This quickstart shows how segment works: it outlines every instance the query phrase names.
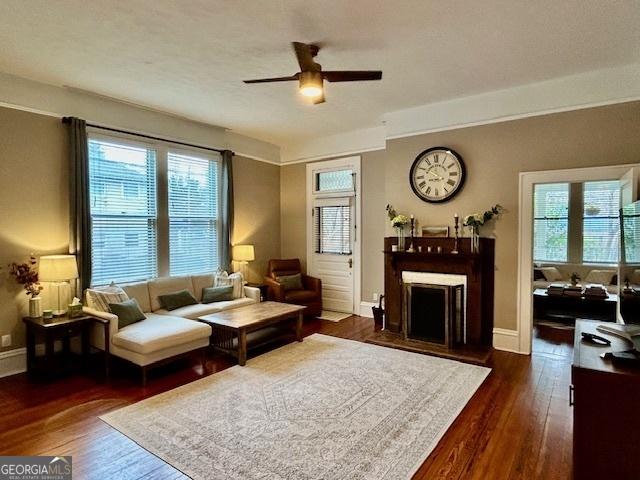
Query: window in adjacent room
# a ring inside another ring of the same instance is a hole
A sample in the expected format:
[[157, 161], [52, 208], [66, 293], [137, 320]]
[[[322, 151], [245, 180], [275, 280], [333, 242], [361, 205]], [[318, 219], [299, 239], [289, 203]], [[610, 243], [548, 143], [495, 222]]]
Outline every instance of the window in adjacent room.
[[219, 266], [218, 229], [218, 162], [205, 158], [169, 152], [168, 157], [169, 240], [170, 256], [170, 275], [201, 273], [214, 271]]
[[604, 263], [613, 264], [618, 262], [619, 257], [620, 229], [619, 220], [620, 198], [620, 181], [601, 181], [585, 182], [583, 188], [583, 263]]
[[541, 262], [566, 262], [568, 254], [569, 200], [570, 183], [556, 183], [552, 184], [541, 184], [535, 185], [534, 196], [534, 261]]
[[157, 213], [156, 190], [156, 151], [148, 146], [91, 139], [89, 143], [89, 160], [92, 260], [92, 285], [108, 284], [112, 281], [124, 282], [148, 279], [157, 276]]

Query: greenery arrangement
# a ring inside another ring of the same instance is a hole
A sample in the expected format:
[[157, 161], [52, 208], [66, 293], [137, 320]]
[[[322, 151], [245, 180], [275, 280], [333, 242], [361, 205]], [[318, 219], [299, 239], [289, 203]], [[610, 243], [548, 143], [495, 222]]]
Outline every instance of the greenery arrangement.
[[31, 255], [28, 263], [23, 263], [19, 264], [14, 262], [9, 265], [9, 274], [15, 278], [16, 282], [24, 286], [27, 295], [29, 295], [33, 298], [37, 296], [43, 289], [38, 280], [38, 274], [35, 268], [37, 261], [35, 257]]
[[504, 210], [502, 206], [498, 204], [496, 204], [488, 210], [483, 213], [477, 213], [465, 216], [463, 221], [463, 225], [471, 227], [477, 229], [488, 221], [497, 216], [501, 214]]
[[407, 216], [402, 214], [398, 214], [394, 208], [387, 203], [386, 208], [387, 215], [393, 227], [397, 229], [403, 229], [405, 225], [409, 224], [410, 220]]

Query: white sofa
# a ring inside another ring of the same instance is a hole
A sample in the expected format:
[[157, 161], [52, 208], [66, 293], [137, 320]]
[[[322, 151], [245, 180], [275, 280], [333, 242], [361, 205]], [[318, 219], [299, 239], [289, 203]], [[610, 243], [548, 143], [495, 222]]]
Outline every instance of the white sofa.
[[[609, 266], [598, 266], [579, 264], [571, 264], [539, 263], [534, 266], [534, 278], [532, 283], [533, 291], [537, 289], [546, 289], [553, 283], [570, 283], [572, 273], [578, 273], [581, 279], [580, 284], [596, 283], [603, 284], [609, 294], [614, 294], [618, 293], [617, 278], [617, 267]], [[540, 271], [549, 267], [555, 267], [560, 274], [560, 279], [550, 281], [543, 277]], [[594, 279], [589, 275], [593, 272], [599, 272], [601, 273], [608, 272], [611, 279], [609, 282], [602, 282], [602, 275], [597, 275]]]
[[85, 313], [108, 320], [108, 338], [105, 339], [105, 328], [97, 323], [92, 330], [91, 343], [95, 347], [105, 351], [105, 340], [108, 353], [127, 360], [142, 367], [143, 383], [146, 382], [146, 373], [147, 367], [162, 361], [208, 346], [212, 328], [204, 323], [196, 321], [198, 317], [217, 312], [260, 302], [260, 289], [244, 286], [244, 297], [228, 301], [190, 305], [170, 311], [163, 309], [158, 299], [160, 295], [187, 290], [200, 302], [203, 288], [212, 286], [214, 273], [201, 275], [166, 277], [121, 286], [130, 298], [135, 298], [147, 318], [118, 330], [118, 317], [114, 314], [100, 311], [84, 306]]

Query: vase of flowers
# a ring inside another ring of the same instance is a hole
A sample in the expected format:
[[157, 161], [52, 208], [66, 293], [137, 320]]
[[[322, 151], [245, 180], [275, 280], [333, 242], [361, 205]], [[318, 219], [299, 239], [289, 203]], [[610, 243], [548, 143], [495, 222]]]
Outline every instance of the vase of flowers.
[[479, 228], [487, 222], [502, 213], [504, 209], [501, 205], [497, 204], [483, 213], [477, 213], [468, 215], [464, 218], [463, 225], [469, 227], [471, 231], [471, 253], [478, 253], [480, 246], [480, 239]]
[[387, 215], [390, 221], [392, 226], [395, 230], [397, 235], [398, 241], [398, 251], [405, 251], [405, 238], [404, 231], [405, 227], [410, 221], [408, 217], [402, 214], [398, 214], [394, 208], [390, 205], [387, 205], [386, 208]]
[[34, 318], [42, 316], [42, 312], [41, 299], [39, 295], [43, 288], [38, 281], [38, 274], [35, 268], [37, 261], [35, 257], [31, 255], [28, 262], [19, 264], [15, 262], [9, 265], [9, 274], [15, 278], [16, 282], [22, 285], [27, 295], [29, 295], [29, 316]]

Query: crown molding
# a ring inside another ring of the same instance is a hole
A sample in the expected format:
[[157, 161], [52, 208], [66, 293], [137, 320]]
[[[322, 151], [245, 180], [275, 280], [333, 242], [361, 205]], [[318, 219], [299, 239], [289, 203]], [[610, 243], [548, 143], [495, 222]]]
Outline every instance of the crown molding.
[[640, 63], [627, 66], [588, 72], [525, 85], [386, 113], [381, 120], [383, 126], [315, 139], [293, 147], [283, 147], [281, 162], [285, 164], [297, 163], [355, 153], [384, 149], [387, 141], [411, 136], [514, 120], [536, 116], [640, 100]]
[[98, 124], [200, 145], [232, 150], [239, 155], [273, 164], [280, 165], [280, 150], [278, 146], [230, 131], [222, 127], [207, 124], [173, 114], [73, 88], [50, 85], [0, 72], [0, 106], [57, 117], [76, 116]]

